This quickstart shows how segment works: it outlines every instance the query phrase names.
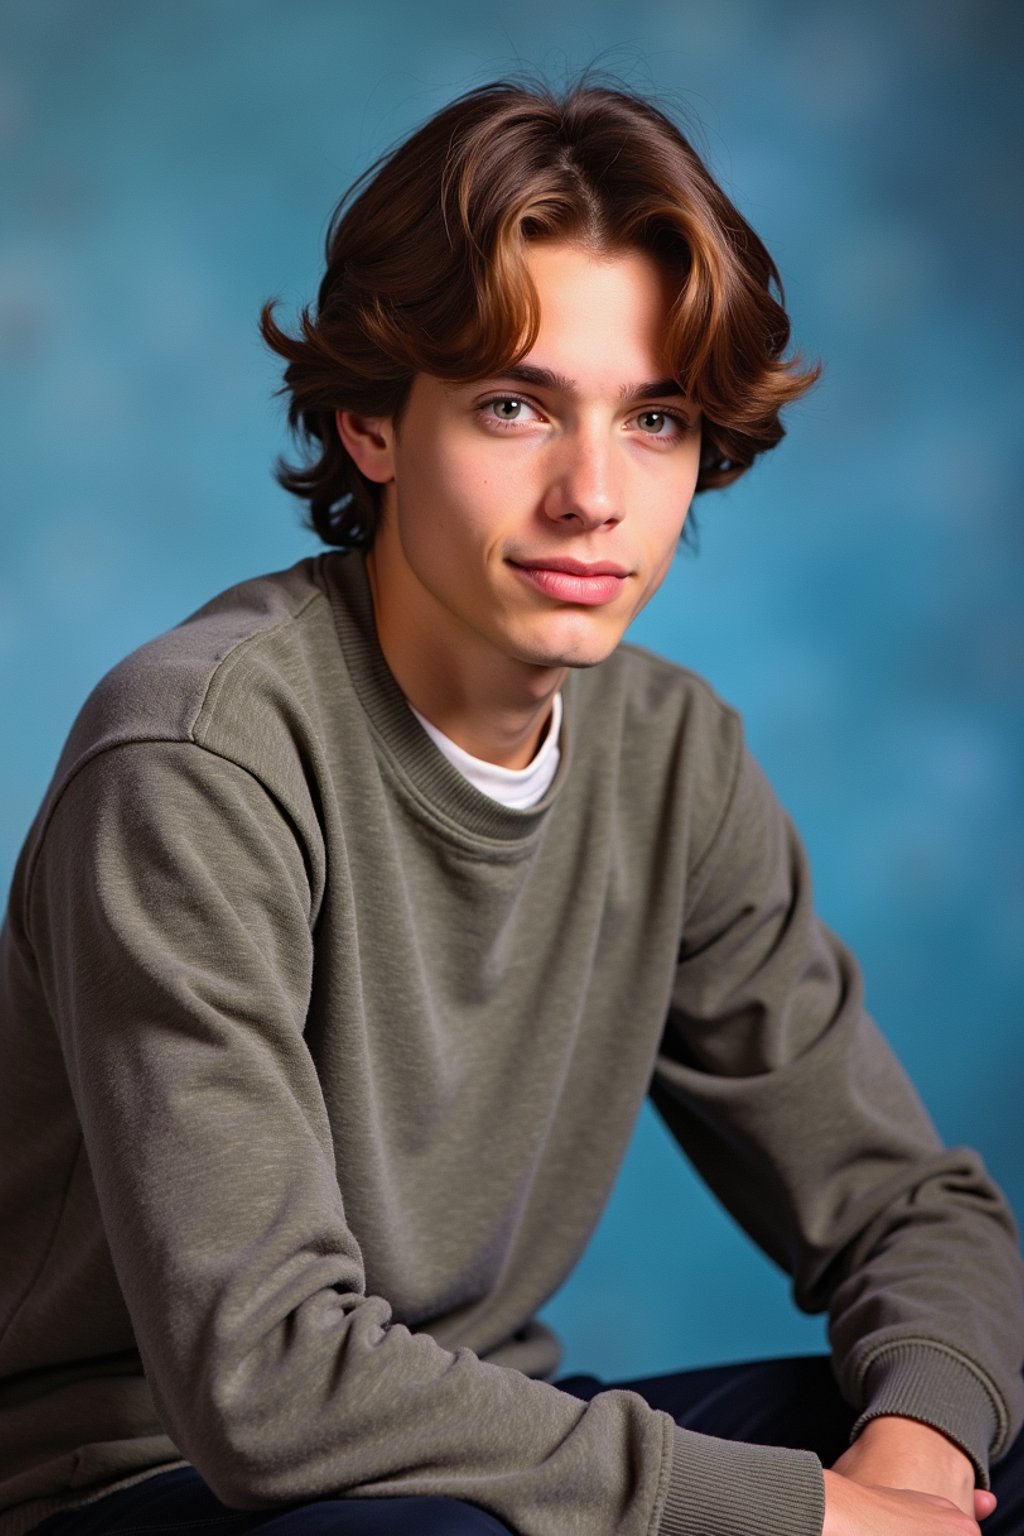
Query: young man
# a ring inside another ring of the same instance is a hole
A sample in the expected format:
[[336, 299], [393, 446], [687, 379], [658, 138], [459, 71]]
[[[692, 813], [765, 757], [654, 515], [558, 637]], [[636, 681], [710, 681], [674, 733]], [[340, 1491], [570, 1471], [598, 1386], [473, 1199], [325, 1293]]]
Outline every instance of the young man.
[[[335, 551], [232, 590], [116, 668], [84, 707], [19, 863], [2, 944], [0, 1490], [9, 1536], [183, 1529], [609, 1536], [965, 1536], [993, 1511], [987, 1464], [1006, 1451], [1020, 1422], [1021, 1277], [1011, 1217], [973, 1154], [944, 1149], [863, 1008], [855, 963], [814, 917], [801, 847], [742, 743], [738, 719], [692, 674], [618, 643], [667, 571], [694, 491], [727, 482], [780, 439], [779, 409], [812, 381], [791, 358], [771, 259], [670, 122], [642, 100], [590, 87], [562, 98], [499, 83], [456, 102], [380, 165], [334, 222], [318, 310], [292, 340], [264, 313], [264, 335], [287, 360], [293, 419], [317, 448], [309, 467], [281, 472]], [[688, 1155], [758, 1242], [791, 1272], [802, 1305], [830, 1309], [836, 1389], [823, 1362], [781, 1362], [605, 1388], [588, 1379], [556, 1384], [558, 1346], [534, 1315], [573, 1267], [598, 1217], [647, 1090]], [[989, 1530], [1020, 1530], [1019, 1493], [1003, 1497]]]

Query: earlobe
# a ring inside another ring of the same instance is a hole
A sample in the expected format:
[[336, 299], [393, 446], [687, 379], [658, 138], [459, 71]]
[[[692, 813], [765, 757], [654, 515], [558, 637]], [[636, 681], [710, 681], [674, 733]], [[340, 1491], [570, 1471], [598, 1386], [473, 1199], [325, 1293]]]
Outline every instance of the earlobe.
[[335, 413], [336, 428], [343, 445], [358, 468], [369, 480], [384, 485], [395, 479], [393, 422], [390, 417], [372, 417], [345, 410], [340, 410]]

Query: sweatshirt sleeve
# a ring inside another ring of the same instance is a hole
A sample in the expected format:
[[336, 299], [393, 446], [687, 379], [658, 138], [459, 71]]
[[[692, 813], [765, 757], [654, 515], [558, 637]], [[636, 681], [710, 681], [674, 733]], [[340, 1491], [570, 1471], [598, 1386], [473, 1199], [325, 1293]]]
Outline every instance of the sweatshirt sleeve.
[[[250, 772], [193, 742], [137, 742], [106, 750], [74, 774], [54, 809], [36, 862], [28, 912], [36, 957], [61, 1042], [110, 1251], [157, 1409], [171, 1438], [225, 1503], [248, 1509], [331, 1496], [445, 1495], [478, 1504], [528, 1536], [729, 1536], [739, 1508], [753, 1536], [819, 1536], [822, 1474], [815, 1457], [689, 1436], [631, 1392], [609, 1390], [588, 1403], [462, 1350], [449, 1351], [394, 1320], [386, 1298], [368, 1293], [358, 1240], [345, 1221], [345, 1169], [337, 1169], [317, 1068], [304, 1032], [311, 991], [317, 984], [313, 856], [287, 812]], [[777, 1494], [769, 1511], [761, 1509], [766, 1477]]]
[[851, 954], [814, 916], [808, 865], [802, 845], [735, 727], [730, 787], [719, 824], [692, 877], [673, 1003], [652, 1087], [652, 1099], [675, 1136], [719, 1198], [763, 1249], [793, 1277], [795, 1298], [804, 1311], [829, 1311], [833, 1359], [842, 1391], [861, 1414], [855, 1432], [872, 1416], [898, 1413], [938, 1427], [968, 1453], [984, 1483], [989, 1462], [1009, 1446], [1021, 1422], [1024, 1295], [1014, 1222], [1005, 1201], [973, 1151], [944, 1148], [904, 1072], [863, 1006], [861, 977]]

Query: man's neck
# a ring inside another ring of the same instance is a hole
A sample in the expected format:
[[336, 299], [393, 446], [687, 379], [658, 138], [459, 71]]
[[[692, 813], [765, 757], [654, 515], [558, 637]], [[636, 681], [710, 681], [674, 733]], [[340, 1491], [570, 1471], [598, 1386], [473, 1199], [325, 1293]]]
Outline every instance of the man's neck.
[[366, 562], [380, 648], [396, 682], [414, 708], [459, 747], [476, 758], [513, 770], [528, 767], [542, 744], [551, 716], [552, 701], [564, 679], [566, 668], [540, 667], [505, 656], [480, 655], [472, 645], [461, 646], [450, 638], [420, 634], [410, 624], [409, 610], [403, 611], [401, 623], [394, 623], [390, 605], [382, 602], [371, 550]]
[[492, 702], [486, 711], [474, 707], [467, 701], [461, 708], [439, 697], [434, 705], [422, 694], [417, 698], [395, 675], [406, 697], [421, 715], [458, 746], [475, 758], [509, 769], [523, 769], [533, 761], [544, 740], [551, 719], [553, 692], [539, 704], [519, 707], [502, 708]]

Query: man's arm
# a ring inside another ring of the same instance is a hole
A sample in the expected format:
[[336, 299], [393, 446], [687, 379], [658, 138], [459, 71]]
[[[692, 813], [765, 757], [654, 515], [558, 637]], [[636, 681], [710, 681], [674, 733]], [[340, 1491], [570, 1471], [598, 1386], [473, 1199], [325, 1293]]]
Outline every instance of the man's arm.
[[[311, 991], [317, 983], [310, 878], [314, 850], [302, 846], [292, 818], [247, 770], [193, 744], [139, 742], [104, 752], [76, 775], [53, 814], [37, 866], [29, 913], [36, 955], [61, 1040], [114, 1265], [160, 1417], [181, 1451], [228, 1504], [252, 1508], [355, 1491], [365, 1496], [443, 1494], [477, 1503], [531, 1536], [554, 1536], [569, 1525], [582, 1536], [690, 1536], [727, 1536], [738, 1527], [756, 1536], [819, 1536], [821, 1467], [809, 1453], [730, 1444], [683, 1432], [633, 1393], [608, 1391], [585, 1404], [549, 1385], [441, 1345], [395, 1320], [386, 1299], [369, 1288], [358, 1238], [346, 1221], [343, 1187], [358, 1170], [338, 1169], [317, 1070], [304, 1032]], [[122, 1328], [119, 1298], [89, 1298]], [[342, 1058], [331, 1070], [359, 1069]]]
[[1024, 1327], [1024, 1289], [1013, 1218], [974, 1153], [943, 1147], [903, 1072], [863, 1008], [859, 971], [850, 954], [814, 917], [807, 857], [762, 774], [743, 747], [737, 725], [733, 777], [715, 833], [692, 873], [673, 1007], [651, 1090], [655, 1104], [702, 1175], [760, 1245], [793, 1276], [797, 1301], [808, 1312], [829, 1308], [834, 1359], [844, 1393], [861, 1412], [857, 1432], [880, 1415], [929, 1423], [968, 1455], [980, 1480], [986, 1480], [988, 1456], [1008, 1447], [1022, 1416], [1020, 1368]]

